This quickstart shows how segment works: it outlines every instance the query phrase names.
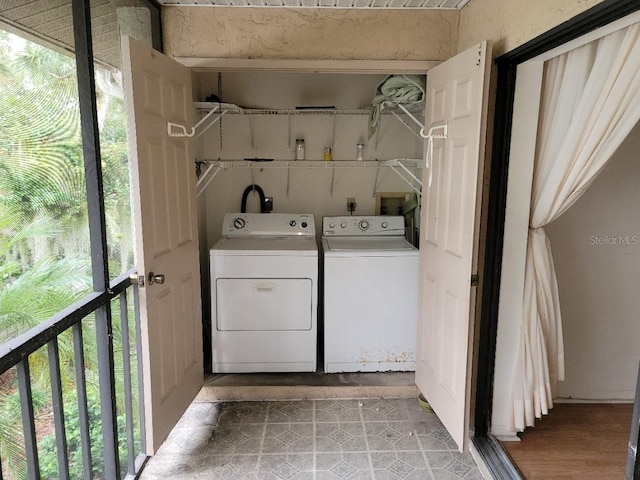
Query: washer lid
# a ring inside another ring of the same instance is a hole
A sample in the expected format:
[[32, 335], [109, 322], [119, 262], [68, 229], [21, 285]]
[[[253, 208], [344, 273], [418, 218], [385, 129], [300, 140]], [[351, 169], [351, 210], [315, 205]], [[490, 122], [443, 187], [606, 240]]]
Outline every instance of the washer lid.
[[318, 250], [315, 238], [303, 237], [282, 237], [260, 238], [245, 237], [243, 238], [221, 238], [211, 250], [211, 254], [238, 255], [274, 255], [317, 256]]
[[334, 238], [323, 238], [323, 244], [324, 252], [334, 253], [352, 253], [357, 255], [358, 253], [368, 254], [376, 252], [383, 253], [399, 252], [408, 253], [414, 253], [417, 255], [418, 249], [403, 238], [395, 237], [383, 238], [385, 237], [371, 237], [367, 238], [357, 237], [344, 238], [336, 237]]

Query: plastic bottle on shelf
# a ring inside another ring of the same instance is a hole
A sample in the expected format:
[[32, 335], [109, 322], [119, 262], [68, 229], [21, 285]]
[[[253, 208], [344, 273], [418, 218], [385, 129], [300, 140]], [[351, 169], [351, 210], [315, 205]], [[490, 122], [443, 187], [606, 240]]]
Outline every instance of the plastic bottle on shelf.
[[304, 138], [297, 138], [296, 140], [295, 155], [295, 159], [298, 160], [305, 160], [305, 143]]
[[325, 145], [323, 153], [323, 160], [327, 161], [331, 161], [332, 159], [332, 147], [328, 145]]
[[360, 142], [358, 144], [357, 142], [356, 159], [358, 161], [363, 161], [364, 159], [364, 143]]

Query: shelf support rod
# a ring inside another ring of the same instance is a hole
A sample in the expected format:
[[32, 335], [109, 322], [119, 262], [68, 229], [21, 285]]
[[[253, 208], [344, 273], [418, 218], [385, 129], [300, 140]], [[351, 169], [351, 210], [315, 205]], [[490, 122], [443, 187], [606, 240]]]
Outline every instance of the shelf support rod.
[[335, 140], [336, 124], [336, 119], [337, 115], [335, 112], [332, 117], [333, 117], [332, 131], [331, 144], [331, 148], [333, 149], [335, 144]]
[[397, 166], [404, 170], [410, 177], [414, 179], [415, 182], [421, 186], [422, 186], [422, 184], [421, 180], [408, 169], [401, 161], [397, 161]]
[[401, 117], [395, 111], [391, 111], [392, 114], [412, 133], [417, 137], [420, 138], [426, 138], [421, 135], [421, 134], [417, 132]]
[[203, 122], [212, 112], [209, 112], [206, 117], [201, 120], [194, 128], [197, 132], [196, 137], [197, 138], [204, 134], [208, 129], [214, 125], [219, 121], [220, 121], [221, 117], [227, 113], [227, 111], [222, 111], [216, 118], [200, 131], [198, 131], [198, 128]]
[[417, 119], [405, 106], [401, 104], [397, 104], [398, 107], [407, 115], [411, 118], [411, 120], [417, 124], [420, 128], [420, 135], [423, 139], [427, 139], [427, 134], [425, 132], [425, 128], [424, 124]]
[[[209, 119], [209, 117], [218, 111], [220, 107], [216, 105], [188, 132], [187, 129], [184, 125], [168, 121], [167, 122], [167, 133], [169, 137], [186, 137], [190, 138], [195, 136], [197, 131], [202, 124]], [[226, 113], [226, 111], [221, 111], [218, 115], [211, 123], [196, 135], [199, 136], [203, 133], [220, 119], [220, 117]]]
[[[389, 168], [393, 171], [413, 190], [419, 195], [417, 196], [421, 196], [421, 189], [417, 188], [409, 178], [405, 177], [403, 173], [398, 170], [395, 165], [389, 165]], [[411, 173], [411, 177], [415, 178], [416, 177], [412, 174]], [[422, 183], [418, 181], [419, 185], [420, 184]], [[400, 166], [401, 164], [396, 165]], [[405, 169], [406, 171], [406, 166]]]
[[[205, 171], [197, 181], [196, 184], [196, 192], [198, 198], [205, 190], [209, 184], [221, 170], [221, 165], [210, 164]], [[209, 173], [214, 172], [211, 174]]]
[[249, 115], [249, 122], [250, 132], [251, 144], [252, 150], [255, 150], [254, 130], [253, 120], [252, 115]]
[[372, 196], [375, 197], [377, 193], [377, 188], [379, 173], [380, 169], [380, 165], [379, 164], [376, 168], [376, 173], [374, 181], [373, 189], [373, 193]]
[[290, 167], [287, 163], [287, 175], [286, 188], [286, 192], [285, 196], [289, 197], [290, 181]]
[[333, 195], [334, 185], [335, 173], [335, 169], [332, 165], [332, 171], [330, 189], [330, 194], [331, 196]]

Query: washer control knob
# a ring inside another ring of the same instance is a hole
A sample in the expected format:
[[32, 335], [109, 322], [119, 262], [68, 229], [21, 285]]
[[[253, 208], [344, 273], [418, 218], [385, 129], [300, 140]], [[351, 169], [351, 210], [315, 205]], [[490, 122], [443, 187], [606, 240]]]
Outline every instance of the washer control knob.
[[296, 222], [295, 220], [291, 220], [289, 223], [289, 224], [291, 227], [295, 227], [296, 226]]
[[347, 226], [346, 222], [342, 222], [341, 224], [341, 228], [346, 228]]
[[306, 221], [305, 223], [304, 220], [301, 224], [302, 229], [303, 228], [307, 228], [308, 225]]
[[388, 227], [388, 223], [386, 222], [382, 222], [381, 226], [384, 230], [385, 229]]
[[369, 227], [369, 225], [368, 221], [364, 220], [363, 220], [359, 222], [359, 228], [364, 231], [365, 229], [366, 231]]
[[335, 229], [335, 224], [336, 223], [333, 222], [329, 223], [329, 227], [333, 229], [334, 227]]
[[237, 229], [241, 229], [245, 227], [246, 223], [245, 219], [241, 218], [242, 217], [238, 217], [233, 220], [233, 227]]

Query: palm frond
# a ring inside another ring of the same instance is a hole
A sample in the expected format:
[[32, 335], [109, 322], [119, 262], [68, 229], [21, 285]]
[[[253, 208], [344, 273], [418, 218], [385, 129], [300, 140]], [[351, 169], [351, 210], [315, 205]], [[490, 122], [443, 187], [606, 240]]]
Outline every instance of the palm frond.
[[90, 264], [87, 259], [70, 257], [58, 260], [54, 259], [47, 259], [38, 263], [0, 291], [0, 343], [16, 336], [35, 326], [40, 322], [52, 316], [78, 300], [91, 289], [91, 279], [89, 275]]
[[25, 221], [25, 217], [20, 212], [14, 211], [9, 211], [0, 220], [0, 256], [5, 255], [15, 245], [24, 240], [38, 237], [49, 238], [55, 237], [61, 233], [59, 222], [47, 217], [38, 217], [29, 221]]
[[19, 397], [15, 392], [9, 393], [0, 391], [0, 426], [0, 454], [3, 460], [3, 467], [12, 472], [14, 479], [27, 479], [27, 474], [20, 409], [20, 404]]

